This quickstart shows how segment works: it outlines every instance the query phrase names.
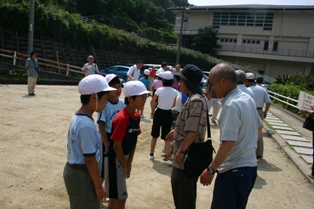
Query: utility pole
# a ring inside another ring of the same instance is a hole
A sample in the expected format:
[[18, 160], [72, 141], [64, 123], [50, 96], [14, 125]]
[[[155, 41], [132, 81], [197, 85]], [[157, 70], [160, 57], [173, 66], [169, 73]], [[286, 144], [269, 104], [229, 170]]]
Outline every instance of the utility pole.
[[179, 64], [180, 60], [181, 47], [182, 43], [182, 35], [183, 25], [184, 15], [185, 7], [183, 7], [182, 10], [181, 16], [180, 31], [179, 39], [177, 44], [178, 50], [177, 48], [177, 53], [176, 64]]
[[33, 42], [34, 26], [34, 16], [35, 4], [35, 0], [30, 0], [30, 6], [29, 15], [29, 19], [28, 36], [28, 41], [27, 52], [29, 55], [32, 50], [33, 52]]

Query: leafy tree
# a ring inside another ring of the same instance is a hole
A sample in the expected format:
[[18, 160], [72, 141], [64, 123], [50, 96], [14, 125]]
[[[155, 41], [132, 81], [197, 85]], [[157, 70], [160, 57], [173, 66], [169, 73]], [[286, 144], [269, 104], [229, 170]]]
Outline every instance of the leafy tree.
[[221, 48], [220, 47], [217, 43], [218, 38], [217, 37], [217, 31], [216, 31], [210, 27], [206, 27], [202, 29], [200, 29], [198, 30], [198, 34], [194, 36], [190, 36], [185, 38], [185, 46], [192, 49], [211, 56], [216, 57], [217, 55], [217, 49]]

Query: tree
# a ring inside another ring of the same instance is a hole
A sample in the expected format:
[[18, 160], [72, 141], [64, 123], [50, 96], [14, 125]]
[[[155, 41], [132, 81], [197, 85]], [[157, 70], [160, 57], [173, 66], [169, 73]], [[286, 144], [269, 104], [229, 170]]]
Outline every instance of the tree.
[[192, 37], [192, 40], [187, 42], [187, 48], [190, 48], [205, 54], [215, 57], [217, 56], [217, 50], [220, 49], [220, 45], [217, 44], [217, 39], [218, 41], [217, 35], [217, 31], [213, 29], [210, 27], [206, 27], [202, 29], [200, 29], [198, 30], [198, 34]]

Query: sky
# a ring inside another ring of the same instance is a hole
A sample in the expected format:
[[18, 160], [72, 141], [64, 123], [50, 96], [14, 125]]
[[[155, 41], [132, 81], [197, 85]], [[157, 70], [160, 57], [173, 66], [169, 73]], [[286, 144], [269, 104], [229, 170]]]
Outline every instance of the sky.
[[264, 1], [258, 0], [237, 0], [239, 1], [231, 0], [223, 0], [225, 1], [219, 0], [188, 0], [189, 3], [197, 6], [201, 6], [220, 5], [226, 5], [245, 4], [262, 4], [281, 5], [314, 5], [314, 0], [262, 0]]

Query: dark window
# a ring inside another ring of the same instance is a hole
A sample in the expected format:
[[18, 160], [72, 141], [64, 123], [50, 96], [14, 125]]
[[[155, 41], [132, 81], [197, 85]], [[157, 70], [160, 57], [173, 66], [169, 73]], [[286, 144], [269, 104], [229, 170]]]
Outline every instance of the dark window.
[[267, 41], [265, 42], [264, 43], [264, 50], [268, 50], [269, 42]]
[[278, 42], [274, 42], [273, 51], [277, 51], [278, 49]]

